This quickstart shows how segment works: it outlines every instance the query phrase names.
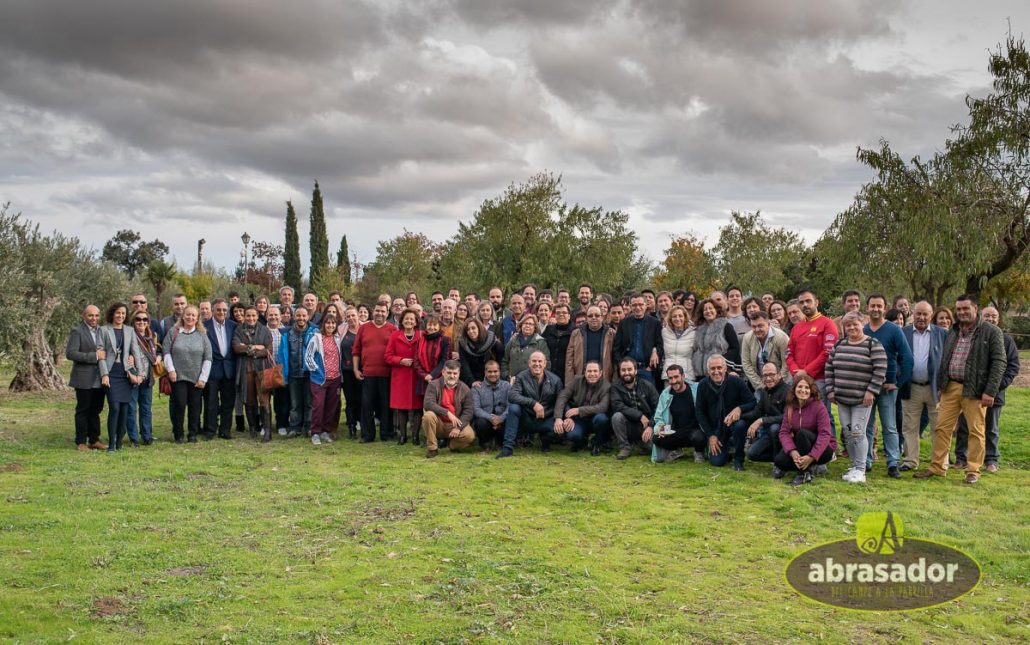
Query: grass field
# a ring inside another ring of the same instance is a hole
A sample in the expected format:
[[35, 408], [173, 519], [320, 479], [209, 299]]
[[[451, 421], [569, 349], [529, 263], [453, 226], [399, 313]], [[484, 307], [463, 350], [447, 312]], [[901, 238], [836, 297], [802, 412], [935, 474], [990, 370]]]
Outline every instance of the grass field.
[[[882, 459], [864, 488], [840, 482], [843, 463], [832, 462], [829, 475], [798, 491], [770, 478], [768, 466], [751, 464], [744, 474], [686, 462], [657, 466], [640, 456], [621, 463], [610, 456], [520, 451], [514, 459], [495, 461], [493, 455], [444, 453], [433, 461], [413, 447], [343, 441], [318, 448], [298, 439], [263, 445], [245, 438], [182, 446], [172, 444], [164, 401], [155, 412], [158, 444], [113, 455], [73, 450], [72, 396], [0, 395], [0, 639], [15, 642], [181, 643], [186, 642], [414, 643], [513, 642], [549, 643], [726, 642], [1019, 642], [1030, 636], [1030, 495], [1030, 390], [1012, 390], [1002, 419], [1003, 468], [970, 488], [957, 476], [926, 482], [887, 479]], [[983, 582], [972, 594], [940, 607], [905, 613], [868, 613], [837, 610], [806, 601], [787, 588], [782, 572], [792, 556], [818, 543], [854, 537], [854, 520], [865, 511], [893, 510], [904, 518], [906, 535], [942, 541], [971, 553], [984, 567]]]

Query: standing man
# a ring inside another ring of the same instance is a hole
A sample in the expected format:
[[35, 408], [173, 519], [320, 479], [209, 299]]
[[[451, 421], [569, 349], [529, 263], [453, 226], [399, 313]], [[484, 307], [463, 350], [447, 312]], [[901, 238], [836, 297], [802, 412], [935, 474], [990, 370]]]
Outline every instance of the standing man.
[[292, 313], [294, 308], [293, 304], [294, 300], [294, 289], [289, 286], [284, 286], [279, 289], [279, 299], [282, 309], [287, 309], [290, 311], [292, 320]]
[[369, 324], [362, 325], [357, 332], [353, 347], [353, 370], [356, 377], [361, 382], [362, 395], [361, 444], [375, 441], [375, 418], [378, 414], [380, 424], [379, 436], [381, 441], [388, 441], [393, 439], [392, 413], [390, 406], [390, 368], [385, 359], [385, 350], [390, 338], [398, 329], [386, 321], [388, 307], [384, 304], [376, 304], [373, 310], [373, 317]]
[[912, 323], [904, 328], [903, 333], [913, 356], [912, 374], [908, 384], [899, 388], [899, 395], [904, 401], [902, 431], [905, 449], [900, 471], [915, 470], [920, 464], [920, 427], [923, 410], [927, 413], [931, 429], [936, 426], [939, 395], [937, 380], [947, 331], [931, 323], [934, 308], [924, 300], [916, 303], [913, 310]]
[[457, 358], [457, 343], [455, 323], [455, 317], [457, 301], [447, 297], [441, 304], [440, 321], [441, 319], [440, 330], [442, 335], [448, 339], [454, 355], [447, 358]]
[[500, 320], [505, 317], [504, 308], [504, 295], [503, 290], [498, 287], [492, 287], [488, 293], [488, 300], [494, 311], [494, 317], [496, 320]]
[[604, 318], [600, 308], [596, 305], [589, 305], [586, 309], [586, 323], [575, 329], [570, 336], [565, 359], [565, 383], [569, 383], [576, 376], [584, 373], [585, 365], [590, 362], [597, 362], [601, 367], [603, 379], [612, 381], [612, 349], [616, 331], [604, 323]]
[[789, 374], [786, 357], [789, 339], [786, 333], [771, 326], [768, 315], [764, 310], [752, 314], [750, 322], [751, 330], [743, 336], [741, 354], [744, 374], [757, 394], [765, 385], [761, 372], [767, 363], [772, 363], [781, 373], [781, 378]]
[[159, 326], [159, 337], [163, 339], [179, 320], [188, 303], [185, 294], [179, 293], [172, 296], [172, 307], [173, 313], [161, 320]]
[[593, 291], [592, 286], [588, 283], [581, 283], [578, 288], [577, 293], [577, 297], [579, 304], [579, 311], [581, 311], [585, 314], [587, 309], [593, 303]]
[[444, 295], [438, 291], [434, 291], [431, 295], [431, 302], [432, 312], [438, 316], [441, 314], [441, 310], [442, 304], [444, 300]]
[[[279, 305], [270, 305], [266, 311], [266, 325], [271, 335], [272, 343], [269, 356], [277, 364], [281, 365], [280, 348], [284, 342], [284, 337], [289, 332], [288, 328], [281, 328], [281, 311]], [[279, 435], [284, 437], [288, 434], [290, 404], [288, 387], [274, 389], [270, 394], [275, 424]], [[284, 377], [286, 373], [286, 367], [283, 365]]]
[[425, 393], [424, 402], [424, 413], [421, 424], [421, 428], [426, 440], [427, 458], [437, 457], [438, 451], [438, 435], [445, 434], [449, 440], [448, 447], [453, 452], [470, 446], [476, 438], [471, 425], [473, 414], [473, 406], [470, 388], [460, 380], [460, 365], [457, 361], [449, 360], [444, 363], [440, 377], [430, 382]]
[[742, 340], [744, 335], [750, 331], [750, 324], [742, 309], [743, 298], [741, 289], [736, 286], [730, 286], [726, 292], [728, 309], [726, 316], [736, 332], [738, 337], [738, 341]]
[[[997, 472], [1000, 457], [999, 448], [999, 423], [1001, 410], [1005, 402], [1005, 391], [1018, 374], [1020, 367], [1018, 349], [1014, 340], [1010, 335], [1003, 333], [1006, 358], [1006, 367], [994, 404], [986, 410], [985, 421], [985, 470], [992, 473]], [[956, 467], [967, 462], [968, 426], [964, 417], [960, 417], [956, 433]], [[986, 306], [981, 313], [982, 321], [1000, 327], [1000, 312], [993, 306]]]
[[979, 320], [977, 313], [978, 303], [974, 295], [963, 294], [956, 300], [955, 311], [958, 324], [952, 327], [946, 339], [938, 382], [941, 392], [937, 423], [934, 434], [932, 459], [929, 468], [915, 473], [914, 478], [923, 479], [947, 474], [951, 440], [959, 415], [966, 419], [969, 436], [965, 483], [974, 484], [978, 482], [980, 469], [985, 453], [985, 422], [986, 410], [994, 405], [1006, 367], [1005, 347], [1001, 330], [992, 324]]
[[633, 372], [653, 384], [656, 380], [652, 370], [658, 369], [664, 359], [663, 342], [661, 331], [661, 323], [653, 316], [648, 316], [646, 301], [642, 294], [633, 294], [630, 299], [631, 315], [620, 322], [613, 343], [613, 356], [616, 364], [621, 364], [624, 359], [629, 358], [635, 362], [636, 368]]
[[523, 286], [521, 292], [525, 307], [525, 311], [531, 312], [535, 312], [537, 288], [533, 283], [528, 283]]
[[76, 395], [75, 418], [75, 442], [79, 451], [85, 452], [91, 449], [106, 450], [107, 446], [100, 442], [100, 415], [104, 406], [105, 392], [101, 385], [99, 362], [107, 359], [101, 340], [99, 329], [100, 311], [96, 306], [90, 305], [82, 311], [82, 322], [71, 331], [67, 342], [65, 355], [67, 359], [73, 362], [69, 383], [75, 390]]
[[[307, 310], [301, 306], [294, 312], [293, 325], [284, 332], [279, 349], [278, 363], [283, 366], [283, 374], [287, 385], [290, 406], [287, 437], [308, 436], [310, 429], [312, 402], [309, 375], [305, 366], [305, 352], [310, 338], [319, 331], [309, 323]], [[290, 309], [284, 305], [284, 312]]]
[[888, 362], [886, 375], [880, 393], [876, 395], [873, 410], [870, 414], [867, 424], [868, 451], [866, 463], [867, 472], [871, 469], [874, 447], [874, 440], [876, 428], [875, 417], [879, 416], [887, 462], [889, 477], [900, 478], [900, 450], [897, 426], [897, 398], [898, 388], [907, 384], [911, 377], [913, 362], [912, 352], [901, 328], [884, 318], [886, 311], [886, 301], [884, 295], [875, 293], [867, 297], [866, 305], [869, 321], [864, 328], [865, 334], [878, 340], [886, 353]]
[[819, 312], [819, 299], [812, 290], [806, 289], [797, 294], [799, 308], [806, 318], [792, 327], [787, 352], [787, 363], [791, 376], [796, 378], [799, 372], [803, 372], [812, 378], [816, 383], [828, 412], [832, 430], [835, 432], [835, 421], [832, 411], [832, 403], [825, 398], [825, 363], [838, 339], [839, 335], [835, 322]]
[[[619, 362], [619, 380], [614, 383], [610, 391], [611, 413], [611, 423], [619, 448], [616, 458], [620, 460], [627, 459], [632, 453], [632, 445], [637, 444], [645, 453], [651, 450], [654, 427], [654, 417], [658, 402], [659, 395], [651, 380], [638, 377], [637, 362], [628, 355]], [[649, 315], [650, 320], [657, 320]]]
[[222, 299], [215, 299], [212, 304], [212, 321], [205, 326], [212, 350], [212, 363], [204, 393], [205, 402], [203, 432], [203, 437], [207, 440], [213, 439], [216, 433], [222, 439], [231, 439], [231, 432], [236, 395], [236, 360], [232, 342], [237, 323], [228, 319], [228, 303]]
[[543, 333], [543, 337], [547, 344], [551, 362], [551, 369], [565, 386], [566, 358], [571, 336], [575, 328], [570, 319], [570, 308], [568, 304], [558, 304], [554, 308], [556, 323], [547, 325]]
[[511, 314], [499, 320], [495, 329], [495, 336], [502, 339], [502, 346], [507, 347], [510, 338], [517, 332], [519, 322], [525, 312], [525, 302], [523, 297], [518, 294], [513, 294], [510, 299], [509, 305]]

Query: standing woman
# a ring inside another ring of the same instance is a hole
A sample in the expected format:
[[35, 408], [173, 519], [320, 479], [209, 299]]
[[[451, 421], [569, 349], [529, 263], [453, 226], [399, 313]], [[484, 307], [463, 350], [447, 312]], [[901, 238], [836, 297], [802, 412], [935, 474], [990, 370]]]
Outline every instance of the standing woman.
[[415, 305], [420, 305], [420, 301], [418, 296], [416, 292], [412, 291], [406, 294], [405, 302], [407, 307], [412, 307]]
[[[460, 380], [470, 387], [477, 387], [485, 378], [485, 366], [487, 362], [492, 360], [497, 361], [503, 356], [503, 347], [492, 331], [478, 320], [473, 319], [467, 322], [458, 341], [461, 370]], [[487, 307], [491, 308], [489, 303], [485, 303]]]
[[693, 291], [688, 291], [683, 294], [683, 299], [682, 303], [687, 313], [689, 320], [693, 321], [695, 318], [695, 312], [698, 300], [697, 296]]
[[812, 482], [814, 466], [829, 463], [836, 451], [836, 442], [826, 407], [819, 399], [819, 392], [813, 379], [806, 374], [798, 374], [787, 395], [785, 410], [779, 433], [781, 449], [774, 458], [774, 464], [783, 471], [797, 471], [797, 475], [789, 483], [792, 487]]
[[551, 304], [545, 300], [541, 302], [537, 303], [535, 314], [538, 319], [538, 326], [537, 330], [542, 336], [549, 325], [550, 326], [554, 322], [552, 319], [553, 309]]
[[721, 356], [726, 360], [728, 371], [742, 374], [739, 339], [736, 332], [717, 303], [710, 299], [704, 299], [698, 305], [695, 320], [694, 346], [692, 352], [692, 362], [694, 374], [699, 375], [706, 374], [709, 358], [716, 355]]
[[212, 348], [203, 324], [199, 320], [199, 309], [191, 305], [185, 308], [180, 319], [166, 335], [163, 344], [165, 365], [172, 385], [172, 393], [169, 406], [175, 443], [183, 443], [184, 418], [187, 419], [188, 442], [196, 442], [200, 429], [200, 409], [203, 390], [210, 372], [212, 361]]
[[421, 385], [416, 366], [419, 348], [422, 343], [422, 333], [419, 329], [419, 316], [413, 309], [405, 309], [400, 318], [400, 329], [394, 332], [387, 343], [384, 356], [387, 364], [391, 366], [390, 381], [390, 406], [393, 410], [399, 431], [397, 442], [400, 446], [408, 442], [408, 422], [412, 421], [412, 437], [420, 432], [421, 424], [421, 415], [424, 389]]
[[[138, 375], [141, 362], [139, 348], [134, 330], [124, 327], [129, 312], [126, 304], [119, 302], [110, 305], [106, 315], [107, 324], [100, 329], [100, 337], [106, 357], [98, 363], [102, 386], [106, 388], [109, 407], [107, 423], [109, 441], [107, 451], [113, 452], [121, 448], [124, 435], [129, 431], [128, 423], [129, 411], [134, 389], [143, 380]], [[130, 435], [131, 446], [139, 446], [134, 427]]]
[[696, 381], [692, 361], [693, 350], [695, 342], [695, 329], [688, 316], [686, 309], [681, 305], [673, 305], [670, 310], [665, 324], [662, 330], [663, 347], [665, 352], [664, 361], [661, 371], [663, 379], [667, 379], [667, 369], [673, 365], [679, 365], [683, 371], [684, 379], [691, 384]]
[[887, 355], [882, 345], [875, 339], [864, 334], [863, 315], [855, 310], [844, 315], [841, 322], [846, 336], [835, 345], [825, 365], [825, 390], [828, 401], [837, 403], [842, 435], [852, 463], [851, 468], [842, 476], [848, 483], [864, 483], [868, 448], [867, 425], [875, 398], [881, 391], [888, 365]]
[[781, 300], [775, 300], [769, 305], [768, 312], [771, 325], [780, 329], [789, 335], [790, 323], [787, 317], [787, 305]]
[[255, 305], [245, 308], [243, 324], [237, 326], [232, 340], [233, 350], [238, 356], [236, 374], [239, 398], [242, 402], [252, 434], [259, 430], [263, 443], [271, 440], [272, 421], [270, 407], [270, 392], [262, 389], [260, 385], [263, 370], [273, 364], [269, 359], [273, 341], [271, 333], [265, 325], [259, 322], [260, 313]]
[[[419, 349], [415, 368], [418, 375], [418, 395], [423, 397], [430, 382], [441, 375], [444, 364], [449, 358], [452, 351], [450, 341], [441, 331], [441, 324], [439, 316], [432, 314], [425, 319], [425, 329]], [[414, 445], [420, 445], [420, 424], [415, 430], [412, 439]]]
[[542, 352], [547, 360], [547, 368], [550, 368], [550, 356], [549, 349], [545, 340], [537, 331], [537, 320], [535, 314], [526, 314], [519, 323], [517, 333], [513, 334], [506, 347], [501, 367], [501, 377], [514, 383], [515, 377], [521, 372], [527, 369], [529, 357], [536, 351]]
[[267, 325], [267, 311], [270, 304], [269, 297], [262, 295], [255, 300], [255, 306], [258, 312], [258, 322], [263, 325]]
[[341, 340], [340, 345], [342, 380], [342, 392], [345, 398], [345, 410], [346, 422], [350, 439], [356, 440], [358, 436], [357, 429], [361, 414], [361, 383], [353, 372], [353, 347], [357, 331], [360, 325], [356, 308], [352, 306], [346, 309], [344, 316], [346, 324], [341, 333], [339, 326], [337, 332]]
[[362, 303], [357, 305], [357, 312], [359, 321], [361, 325], [365, 324], [369, 321], [371, 313], [369, 307], [365, 304]]
[[311, 336], [305, 351], [305, 365], [309, 372], [311, 397], [311, 424], [310, 435], [313, 446], [333, 442], [329, 433], [337, 431], [333, 424], [339, 421], [339, 395], [341, 380], [340, 339], [337, 335], [337, 320], [332, 316], [324, 316], [320, 322], [320, 332]]
[[934, 312], [933, 319], [933, 323], [945, 330], [950, 330], [954, 322], [954, 317], [950, 309], [946, 307], [941, 307]]
[[493, 307], [488, 301], [484, 301], [478, 306], [476, 319], [487, 329], [493, 329], [496, 323]]
[[140, 352], [139, 376], [143, 378], [139, 385], [133, 389], [133, 394], [128, 421], [130, 441], [134, 441], [137, 427], [142, 445], [150, 446], [153, 442], [152, 403], [152, 390], [154, 380], [152, 376], [153, 366], [160, 365], [163, 369], [163, 359], [160, 346], [151, 326], [148, 312], [138, 307], [132, 317], [133, 327]]
[[456, 329], [460, 329], [464, 327], [465, 322], [469, 319], [470, 314], [468, 305], [464, 303], [460, 303], [456, 306], [454, 320], [456, 325]]

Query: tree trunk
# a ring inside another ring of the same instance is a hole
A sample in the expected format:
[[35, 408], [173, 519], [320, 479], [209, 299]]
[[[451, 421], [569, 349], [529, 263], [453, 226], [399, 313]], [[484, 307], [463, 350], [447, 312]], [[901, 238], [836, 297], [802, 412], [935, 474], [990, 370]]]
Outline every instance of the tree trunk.
[[21, 364], [17, 366], [15, 375], [9, 387], [10, 391], [23, 392], [30, 391], [63, 390], [67, 389], [64, 380], [57, 370], [52, 352], [45, 339], [43, 326], [37, 326], [24, 344], [25, 355]]

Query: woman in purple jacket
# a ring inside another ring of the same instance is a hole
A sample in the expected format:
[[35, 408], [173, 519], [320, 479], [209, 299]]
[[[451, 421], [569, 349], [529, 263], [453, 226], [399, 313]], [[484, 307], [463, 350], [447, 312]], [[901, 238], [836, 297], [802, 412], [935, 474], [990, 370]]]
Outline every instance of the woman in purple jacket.
[[779, 434], [781, 449], [774, 459], [775, 465], [783, 471], [797, 471], [797, 475], [789, 482], [792, 487], [812, 482], [814, 466], [828, 463], [832, 459], [836, 449], [836, 443], [826, 408], [820, 401], [819, 391], [813, 379], [806, 374], [795, 376], [795, 381], [787, 395], [785, 411]]

